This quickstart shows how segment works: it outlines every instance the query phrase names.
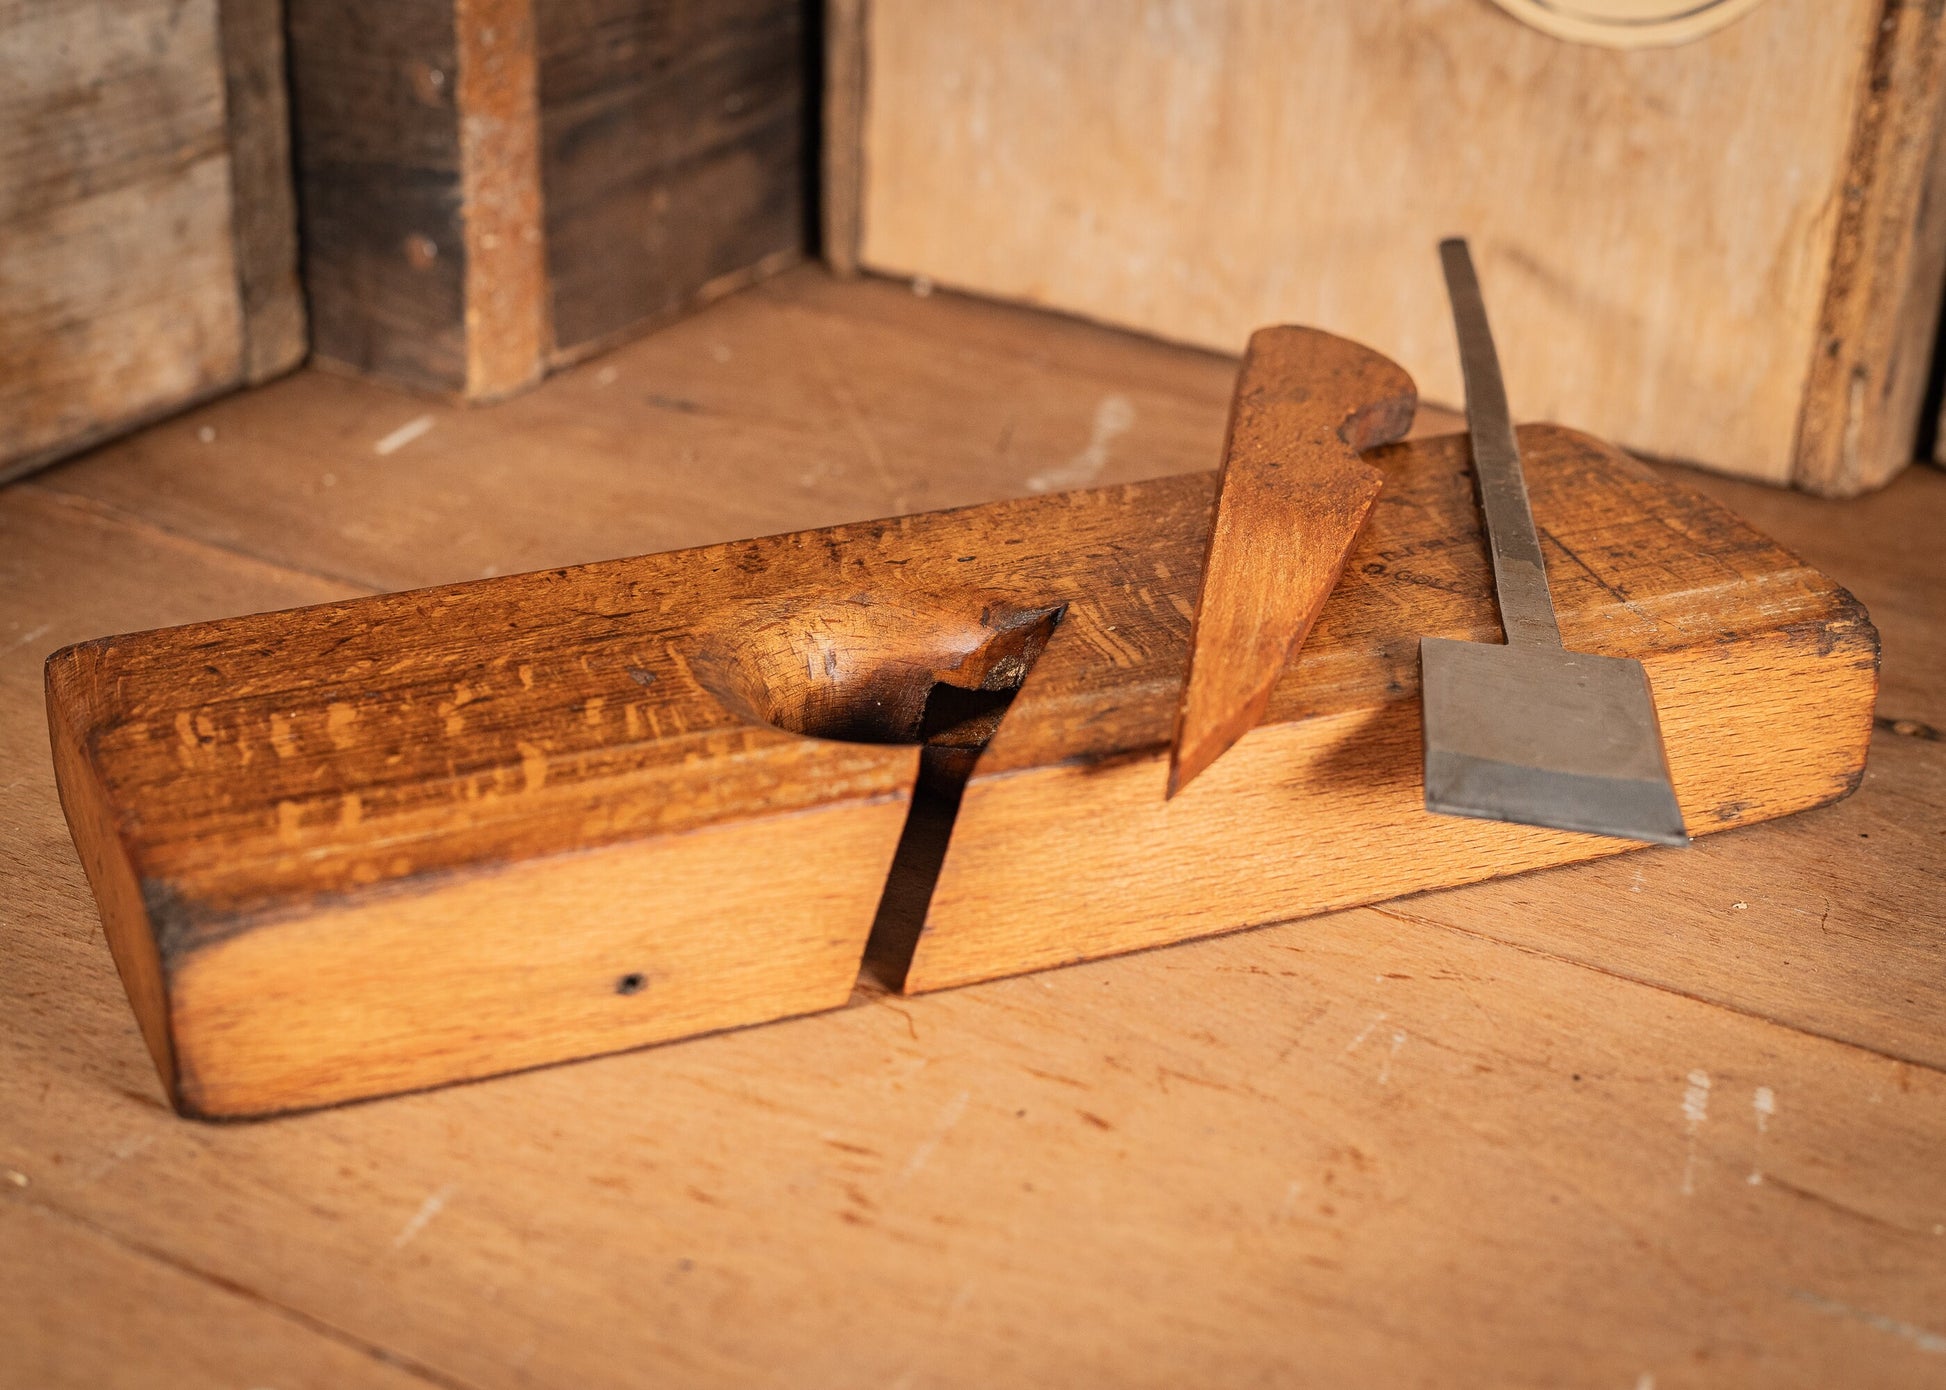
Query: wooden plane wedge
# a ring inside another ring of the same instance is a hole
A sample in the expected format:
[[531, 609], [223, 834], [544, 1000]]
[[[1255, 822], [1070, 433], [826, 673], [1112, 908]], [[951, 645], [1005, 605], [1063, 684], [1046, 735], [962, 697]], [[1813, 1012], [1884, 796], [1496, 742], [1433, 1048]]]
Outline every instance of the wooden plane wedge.
[[1361, 344], [1311, 328], [1280, 326], [1257, 330], [1248, 344], [1235, 391], [1190, 640], [1188, 672], [1177, 711], [1166, 796], [1175, 796], [1258, 721], [1284, 668], [1293, 659], [1330, 594], [1383, 485], [1383, 474], [1360, 459], [1360, 452], [1404, 437], [1416, 411], [1416, 386], [1402, 367]]
[[[1425, 813], [1420, 769], [1419, 638], [1494, 639], [1500, 626], [1464, 436], [1383, 445], [1365, 456], [1386, 484], [1299, 661], [1282, 667], [1253, 731], [1199, 776], [1192, 795], [1164, 798], [1217, 480], [1203, 473], [618, 560], [83, 642], [49, 657], [45, 684], [59, 793], [125, 986], [171, 1101], [187, 1115], [258, 1116], [433, 1086], [836, 1007], [852, 996], [891, 874], [929, 766], [949, 783], [950, 828], [900, 974], [906, 992], [940, 989], [1625, 850], [1627, 841]], [[1536, 520], [1562, 556], [1555, 596], [1561, 631], [1580, 650], [1640, 659], [1654, 688], [1674, 789], [1698, 834], [1769, 819], [1844, 796], [1861, 777], [1876, 687], [1877, 633], [1850, 595], [1722, 509], [1595, 439], [1545, 425], [1519, 431]]]

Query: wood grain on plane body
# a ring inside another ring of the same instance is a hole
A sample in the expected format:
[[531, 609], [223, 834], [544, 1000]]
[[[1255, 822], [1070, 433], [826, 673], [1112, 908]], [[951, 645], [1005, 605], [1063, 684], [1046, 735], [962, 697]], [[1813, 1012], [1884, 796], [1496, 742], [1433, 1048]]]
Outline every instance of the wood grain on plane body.
[[[1162, 794], [1216, 480], [1196, 474], [367, 598], [82, 643], [49, 658], [47, 692], [61, 797], [124, 981], [173, 1101], [190, 1114], [249, 1116], [407, 1090], [833, 1007], [849, 997], [939, 710], [1018, 691], [973, 763], [903, 988], [942, 988], [1631, 848], [1596, 836], [1426, 815], [1420, 804], [1417, 641], [1424, 634], [1492, 640], [1499, 631], [1463, 437], [1387, 445], [1369, 456], [1388, 484], [1304, 652], [1275, 682], [1259, 724], [1179, 797]], [[1587, 650], [1641, 657], [1654, 686], [1685, 818], [1702, 833], [1763, 820], [1844, 796], [1861, 775], [1876, 686], [1877, 634], [1850, 595], [1721, 509], [1585, 435], [1539, 426], [1521, 437], [1565, 636]]]
[[1256, 723], [1287, 663], [1300, 647], [1335, 585], [1383, 484], [1383, 474], [1358, 458], [1359, 451], [1401, 439], [1411, 427], [1417, 392], [1404, 369], [1363, 345], [1312, 329], [1274, 326], [1253, 334], [1239, 375], [1191, 637], [1188, 674], [1178, 711], [1167, 793], [1173, 797]]

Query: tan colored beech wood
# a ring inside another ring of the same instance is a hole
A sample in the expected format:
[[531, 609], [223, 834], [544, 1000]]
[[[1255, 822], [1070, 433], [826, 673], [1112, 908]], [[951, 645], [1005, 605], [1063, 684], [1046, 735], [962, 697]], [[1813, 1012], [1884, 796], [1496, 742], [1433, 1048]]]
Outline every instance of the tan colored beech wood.
[[[1501, 639], [1463, 439], [1453, 436], [1375, 452], [1387, 484], [1336, 595], [1272, 695], [1263, 722], [1181, 797], [1163, 801], [1165, 731], [1181, 634], [1168, 612], [1166, 579], [1102, 598], [1056, 633], [968, 784], [905, 988], [921, 991], [1628, 849], [1628, 841], [1424, 813], [1416, 684], [1418, 636]], [[1853, 790], [1862, 771], [1877, 686], [1877, 633], [1845, 592], [1713, 506], [1653, 479], [1609, 447], [1554, 426], [1521, 430], [1521, 448], [1565, 643], [1575, 650], [1641, 657], [1650, 674], [1679, 802], [1694, 833], [1721, 829], [1831, 801]], [[1113, 662], [1120, 694], [1106, 719], [1089, 696], [1104, 660]], [[1162, 496], [1150, 497], [1148, 525], [1164, 535]], [[1179, 506], [1201, 501], [1181, 480]]]
[[1940, 15], [1907, 0], [1771, 0], [1694, 43], [1623, 51], [1567, 41], [1531, 28], [1485, 0], [1143, 3], [1096, 0], [871, 0], [858, 54], [833, 52], [831, 71], [863, 74], [861, 152], [826, 163], [858, 172], [858, 213], [830, 213], [828, 228], [858, 227], [857, 260], [867, 268], [1040, 305], [1232, 353], [1263, 322], [1306, 322], [1367, 343], [1406, 366], [1427, 398], [1456, 406], [1462, 397], [1432, 249], [1442, 236], [1468, 235], [1496, 292], [1495, 321], [1517, 418], [1564, 419], [1639, 452], [1840, 496], [1877, 486], [1911, 460], [1946, 261], [1946, 198], [1928, 192], [1942, 104]]
[[[1087, 449], [1103, 397], [1123, 396], [1134, 422], [1090, 458], [1107, 484], [1208, 468], [1219, 452], [1236, 363], [1050, 315], [803, 267], [488, 410], [452, 407], [314, 370], [228, 397], [0, 492], [0, 1234], [0, 1374], [41, 1390], [192, 1385], [621, 1390], [652, 1384], [939, 1387], [1233, 1384], [1494, 1386], [1908, 1386], [1936, 1380], [1946, 1292], [1946, 1084], [1942, 823], [1946, 656], [1935, 538], [1946, 533], [1946, 474], [1923, 467], [1850, 504], [1669, 468], [1856, 593], [1884, 637], [1880, 722], [1861, 790], [1833, 806], [1723, 835], [963, 989], [888, 999], [868, 976], [850, 1008], [440, 1091], [250, 1124], [187, 1124], [166, 1107], [60, 810], [46, 741], [42, 664], [49, 651], [95, 635], [759, 533], [1016, 494]], [[423, 411], [434, 428], [387, 457], [371, 444]]]
[[1258, 722], [1275, 684], [1338, 582], [1345, 560], [1382, 486], [1382, 474], [1357, 458], [1357, 452], [1402, 438], [1412, 424], [1417, 392], [1403, 369], [1358, 344], [1304, 328], [1260, 329], [1252, 338], [1240, 371], [1190, 637], [1188, 668], [1171, 743], [1168, 795], [1173, 796]]
[[[927, 742], [946, 781], [972, 773], [905, 988], [937, 988], [1616, 851], [1624, 842], [1427, 815], [1418, 801], [1414, 654], [1421, 634], [1486, 638], [1497, 630], [1462, 441], [1450, 436], [1375, 452], [1390, 487], [1311, 643], [1270, 695], [1264, 724], [1193, 788], [1165, 805], [1161, 793], [1214, 481], [1203, 474], [644, 557], [83, 643], [49, 659], [48, 698], [62, 792], [133, 1002], [176, 1103], [196, 1115], [256, 1114], [423, 1086], [832, 1006], [849, 992]], [[1857, 784], [1876, 690], [1876, 634], [1851, 598], [1727, 516], [1584, 436], [1543, 428], [1524, 437], [1537, 514], [1553, 545], [1563, 630], [1579, 649], [1643, 656], [1654, 680], [1679, 797], [1692, 826], [1722, 829], [1838, 799]]]

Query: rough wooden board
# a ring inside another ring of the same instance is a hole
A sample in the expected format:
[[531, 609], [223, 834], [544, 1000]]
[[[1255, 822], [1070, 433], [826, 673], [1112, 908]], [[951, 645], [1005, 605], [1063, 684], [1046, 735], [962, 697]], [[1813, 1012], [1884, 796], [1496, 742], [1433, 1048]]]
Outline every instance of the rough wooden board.
[[[1914, 1385], [1938, 1378], [1942, 1255], [1935, 1162], [1946, 1112], [1939, 1074], [1473, 937], [1354, 914], [943, 995], [867, 1005], [823, 1018], [287, 1122], [208, 1128], [167, 1116], [55, 807], [38, 706], [40, 657], [83, 635], [332, 597], [349, 589], [93, 518], [54, 491], [71, 479], [217, 541], [318, 565], [349, 552], [408, 568], [624, 553], [655, 527], [715, 540], [750, 517], [861, 518], [879, 499], [851, 421], [806, 375], [775, 401], [761, 378], [713, 372], [713, 340], [748, 362], [777, 321], [738, 318], [749, 294], [709, 310], [682, 377], [725, 419], [789, 421], [845, 464], [836, 504], [797, 488], [789, 453], [727, 471], [713, 510], [700, 485], [651, 519], [559, 505], [487, 457], [477, 477], [412, 445], [379, 459], [369, 445], [423, 408], [384, 390], [310, 374], [212, 406], [0, 496], [21, 524], [0, 542], [0, 958], [0, 1166], [29, 1176], [29, 1193], [226, 1281], [424, 1362], [439, 1385], [706, 1383], [1133, 1384], [1303, 1379], [1320, 1384], [1720, 1383]], [[842, 346], [867, 430], [909, 429], [885, 456], [901, 487], [930, 472], [966, 500], [1011, 489], [1084, 448], [1097, 401], [1120, 390], [1142, 413], [1107, 450], [1104, 479], [1210, 466], [1232, 364], [1061, 321], [803, 275], [784, 282], [822, 314], [817, 342]], [[1905, 603], [1907, 641], [1888, 633], [1886, 691], [1922, 692], [1901, 663], [1938, 662], [1943, 637], [1918, 596], [1937, 570], [1925, 519], [1946, 502], [1946, 478], [1918, 469], [1885, 496], [1846, 506], [1701, 480], [1881, 610]], [[576, 481], [639, 475], [664, 410], [631, 402], [615, 431], [587, 423], [594, 390], [556, 417], [517, 413], [572, 390], [573, 374], [484, 417]], [[1855, 1021], [1891, 1000], [1852, 998], [1856, 894], [1835, 900], [1827, 931], [1780, 910], [1763, 938]], [[1555, 942], [1657, 921], [1730, 878], [1693, 884], [1674, 868], [1562, 903]], [[1831, 838], [1775, 856], [1777, 902], [1803, 907], [1810, 862], [1849, 853], [1878, 777], [1922, 741], [1881, 738], [1866, 788], [1841, 807], [1789, 823]], [[1746, 937], [1706, 936], [1680, 970], [1733, 994], [1747, 965]], [[196, 482], [220, 451], [197, 435], [248, 436], [254, 471], [232, 462], [229, 509]], [[318, 478], [354, 452], [402, 522]], [[1712, 1079], [1686, 1199], [1688, 1072]], [[1946, 1009], [1934, 992], [1883, 1038], [1893, 1052]], [[1872, 892], [1916, 867], [1889, 855], [1860, 861]], [[293, 1367], [338, 1366], [333, 1350], [290, 1347]], [[1026, 450], [992, 448], [1012, 412]], [[919, 401], [867, 383], [933, 382]], [[1756, 1139], [1755, 1087], [1776, 1107]], [[104, 1313], [99, 1335], [139, 1357]], [[1765, 844], [1782, 825], [1715, 842]], [[1895, 784], [1937, 785], [1918, 763]], [[158, 1291], [192, 1321], [197, 1299]], [[962, 337], [985, 348], [953, 371]]]
[[243, 361], [231, 219], [231, 165], [225, 142], [223, 70], [213, 0], [176, 4], [147, 0], [123, 6], [29, 3], [0, 4], [0, 211], [0, 477], [8, 477], [236, 383]]
[[[420, 1362], [460, 1385], [746, 1383], [786, 1372], [800, 1385], [913, 1378], [933, 1385], [1230, 1382], [1304, 1374], [1319, 1384], [1429, 1378], [1448, 1384], [1633, 1383], [1914, 1383], [1929, 1370], [1946, 1275], [1933, 1164], [1946, 1107], [1939, 1076], [1455, 933], [1362, 914], [892, 1007], [878, 1007], [446, 1093], [259, 1126], [191, 1127], [87, 1081], [133, 1040], [80, 1031], [65, 1050], [9, 1058], [0, 1091], [23, 1116], [0, 1155], [48, 1203]], [[69, 993], [49, 989], [32, 1012], [36, 1028], [66, 1026]], [[1772, 1099], [1759, 1137], [1758, 1087]]]
[[225, 79], [225, 111], [230, 152], [236, 262], [244, 344], [244, 380], [255, 385], [293, 368], [309, 350], [303, 293], [299, 283], [295, 193], [291, 160], [283, 0], [218, 0]]
[[148, 1390], [160, 1386], [276, 1386], [283, 1390], [337, 1390], [341, 1387], [423, 1388], [427, 1381], [409, 1368], [387, 1363], [383, 1350], [349, 1341], [300, 1314], [278, 1309], [196, 1271], [178, 1268], [167, 1256], [126, 1245], [106, 1233], [35, 1203], [32, 1191], [8, 1184], [0, 1192], [0, 1247], [15, 1253], [0, 1268], [0, 1381], [37, 1390]]
[[535, 8], [531, 0], [454, 0], [456, 118], [459, 136], [460, 218], [465, 246], [466, 397], [476, 400], [494, 400], [529, 386], [541, 375], [551, 341], [546, 278]]
[[702, 285], [802, 247], [806, 235], [804, 7], [793, 0], [740, 0], [693, 7], [631, 0], [545, 0], [537, 6], [541, 157], [554, 348], [569, 359], [689, 303]]
[[1801, 413], [1792, 482], [1808, 491], [1845, 497], [1879, 486], [1905, 466], [1913, 456], [1921, 405], [1933, 366], [1946, 260], [1946, 138], [1946, 32], [1938, 7], [1891, 0], [1876, 26], [1865, 84], [1856, 112], [1817, 338]]
[[294, 146], [303, 257], [314, 353], [318, 359], [427, 390], [457, 390], [467, 377], [465, 239], [460, 216], [462, 201], [461, 143], [455, 106], [459, 52], [452, 3], [399, 5], [386, 0], [287, 0], [292, 108], [297, 134]]
[[[1708, 38], [1680, 47], [1627, 52], [1561, 43], [1476, 0], [1440, 0], [1412, 6], [1239, 0], [1197, 7], [874, 0], [867, 17], [861, 261], [865, 266], [1084, 314], [1231, 351], [1262, 322], [1307, 322], [1366, 342], [1403, 363], [1430, 399], [1457, 403], [1461, 393], [1431, 247], [1442, 236], [1465, 232], [1480, 255], [1517, 415], [1561, 419], [1632, 448], [1788, 482], [1853, 158], [1854, 115], [1878, 29], [1882, 0], [1774, 0]], [[1893, 195], [1862, 207], [1881, 264], [1940, 215]], [[1822, 486], [1854, 490], [1907, 461], [1912, 410], [1903, 405], [1846, 484], [1831, 476]], [[1850, 305], [1876, 325], [1930, 320], [1940, 285], [1936, 272], [1911, 307]], [[1938, 21], [1907, 4], [1895, 38], [1924, 48]]]
[[543, 374], [797, 260], [806, 238], [804, 7], [791, 0], [688, 6], [645, 0], [452, 0], [406, 6], [290, 0], [297, 144], [309, 286], [320, 360], [445, 397], [492, 401], [524, 389]]
[[864, 169], [862, 165], [866, 89], [865, 13], [868, 0], [826, 0], [824, 7], [824, 58], [819, 160], [820, 252], [834, 273], [847, 278], [857, 273]]

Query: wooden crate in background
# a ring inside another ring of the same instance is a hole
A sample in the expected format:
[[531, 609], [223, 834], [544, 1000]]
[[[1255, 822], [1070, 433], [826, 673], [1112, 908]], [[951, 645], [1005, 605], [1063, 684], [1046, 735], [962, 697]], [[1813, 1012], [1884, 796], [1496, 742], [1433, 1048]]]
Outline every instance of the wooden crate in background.
[[1771, 0], [1696, 42], [1624, 51], [1565, 41], [1524, 25], [1487, 0], [1208, 0], [832, 0], [827, 10], [826, 245], [833, 261], [1051, 307], [1234, 353], [1260, 323], [1303, 322], [1362, 339], [1408, 366], [1430, 400], [1459, 401], [1458, 369], [1433, 247], [1442, 235], [1468, 234], [1481, 262], [1515, 409], [1524, 417], [1561, 419], [1646, 453], [1833, 495], [1880, 485], [1912, 458], [1946, 265], [1946, 190], [1935, 190], [1943, 87], [1940, 6], [1904, 0]]
[[289, 171], [280, 0], [0, 0], [0, 479], [11, 477], [197, 400], [277, 374], [302, 359], [305, 343]]
[[576, 359], [799, 256], [806, 236], [806, 35], [801, 0], [290, 0], [293, 96], [308, 290], [318, 359], [413, 387], [480, 400], [503, 396]]

